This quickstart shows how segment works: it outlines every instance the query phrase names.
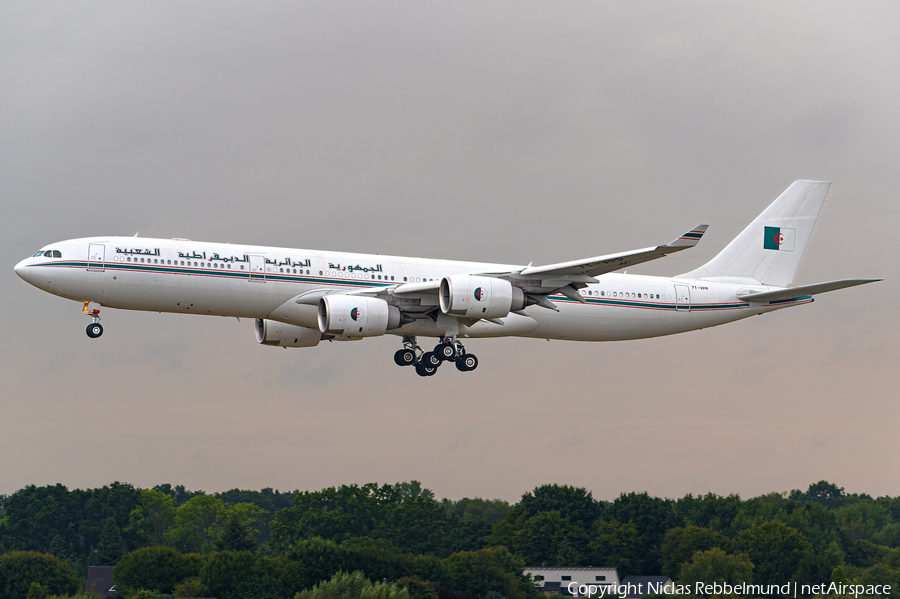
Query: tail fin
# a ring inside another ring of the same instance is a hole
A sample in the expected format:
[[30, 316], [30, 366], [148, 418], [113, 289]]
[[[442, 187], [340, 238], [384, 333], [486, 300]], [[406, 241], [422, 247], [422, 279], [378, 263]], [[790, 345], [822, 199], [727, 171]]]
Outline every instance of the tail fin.
[[795, 182], [786, 190], [727, 246], [718, 255], [701, 267], [679, 276], [687, 278], [709, 279], [786, 287], [792, 282], [810, 238], [831, 183], [800, 180]]

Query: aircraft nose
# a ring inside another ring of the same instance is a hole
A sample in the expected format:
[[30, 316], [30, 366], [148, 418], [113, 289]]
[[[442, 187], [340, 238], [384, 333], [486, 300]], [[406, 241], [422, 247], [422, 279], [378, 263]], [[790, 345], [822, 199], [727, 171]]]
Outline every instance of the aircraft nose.
[[28, 265], [28, 258], [19, 262], [14, 268], [15, 273], [24, 280], [29, 281], [29, 273], [30, 269]]

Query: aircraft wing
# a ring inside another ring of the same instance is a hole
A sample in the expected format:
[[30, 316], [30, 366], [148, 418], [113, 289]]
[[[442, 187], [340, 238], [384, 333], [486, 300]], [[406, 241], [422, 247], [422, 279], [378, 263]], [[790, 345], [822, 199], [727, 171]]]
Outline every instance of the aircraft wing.
[[754, 292], [742, 293], [737, 296], [739, 300], [754, 302], [767, 302], [794, 299], [826, 292], [879, 281], [884, 279], [848, 279], [828, 282], [755, 293]]
[[[519, 271], [478, 273], [482, 276], [496, 277], [508, 280], [531, 296], [534, 303], [553, 310], [558, 308], [544, 296], [558, 292], [577, 301], [584, 301], [577, 289], [597, 281], [593, 277], [653, 260], [695, 246], [708, 228], [707, 224], [699, 224], [670, 243], [632, 251], [537, 267], [528, 266]], [[370, 295], [383, 298], [405, 310], [424, 311], [437, 306], [440, 280], [424, 282], [399, 284], [386, 288], [337, 291], [351, 295]], [[296, 303], [316, 303], [322, 295], [336, 291], [318, 290], [306, 293]]]
[[702, 236], [708, 228], [708, 224], [700, 224], [682, 235], [671, 243], [632, 251], [537, 267], [528, 267], [516, 274], [524, 276], [539, 275], [543, 278], [551, 278], [555, 276], [583, 275], [593, 277], [657, 259], [676, 252], [696, 246]]

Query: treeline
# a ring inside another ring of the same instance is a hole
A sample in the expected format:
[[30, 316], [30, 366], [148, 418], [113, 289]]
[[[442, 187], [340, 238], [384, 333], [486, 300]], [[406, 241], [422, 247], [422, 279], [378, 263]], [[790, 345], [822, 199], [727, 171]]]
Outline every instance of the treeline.
[[[71, 593], [91, 565], [114, 565], [118, 583], [128, 596], [158, 593], [182, 596], [216, 596], [221, 599], [290, 598], [344, 571], [385, 583], [377, 593], [413, 599], [528, 599], [537, 593], [522, 573], [525, 566], [616, 566], [620, 574], [665, 574], [684, 584], [693, 581], [766, 584], [837, 582], [892, 585], [894, 598], [900, 595], [900, 498], [850, 494], [825, 480], [789, 493], [775, 493], [746, 500], [737, 496], [689, 495], [676, 500], [652, 497], [645, 493], [622, 494], [613, 502], [597, 501], [585, 489], [554, 485], [538, 487], [514, 505], [498, 500], [470, 499], [439, 501], [416, 481], [391, 485], [352, 485], [312, 492], [240, 491], [206, 494], [168, 485], [142, 490], [119, 482], [99, 489], [70, 491], [63, 486], [27, 487], [0, 501], [0, 592], [7, 598]], [[50, 559], [71, 575], [28, 579], [27, 560], [40, 561], [44, 572]], [[12, 587], [3, 580], [6, 570], [18, 572]], [[353, 585], [356, 577], [335, 578], [334, 584]]]

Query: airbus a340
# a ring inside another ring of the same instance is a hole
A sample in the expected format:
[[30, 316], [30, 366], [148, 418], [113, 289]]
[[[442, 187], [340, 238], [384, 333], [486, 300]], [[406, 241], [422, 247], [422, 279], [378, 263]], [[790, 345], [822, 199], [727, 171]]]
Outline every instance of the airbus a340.
[[[52, 243], [16, 265], [15, 272], [29, 284], [56, 295], [81, 302], [92, 323], [86, 328], [89, 338], [101, 337], [100, 307], [255, 318], [257, 340], [260, 344], [284, 347], [314, 347], [323, 340], [354, 340], [387, 334], [401, 336], [403, 346], [393, 356], [398, 366], [412, 365], [420, 376], [432, 376], [443, 362], [452, 362], [459, 371], [475, 370], [478, 358], [465, 350], [462, 339], [509, 336], [582, 341], [608, 341], [655, 337], [710, 327], [813, 301], [812, 295], [880, 280], [848, 279], [790, 288], [831, 183], [797, 180], [719, 254], [702, 267], [675, 277], [631, 275], [614, 272], [696, 246], [708, 225], [697, 225], [667, 245], [543, 266], [494, 264], [135, 237], [93, 237]], [[439, 340], [433, 351], [423, 351], [416, 340], [423, 336]]]

